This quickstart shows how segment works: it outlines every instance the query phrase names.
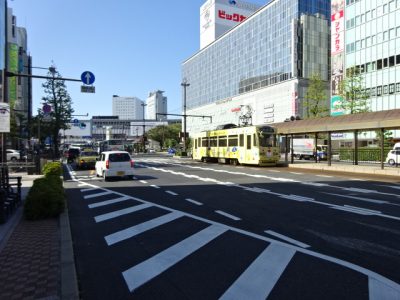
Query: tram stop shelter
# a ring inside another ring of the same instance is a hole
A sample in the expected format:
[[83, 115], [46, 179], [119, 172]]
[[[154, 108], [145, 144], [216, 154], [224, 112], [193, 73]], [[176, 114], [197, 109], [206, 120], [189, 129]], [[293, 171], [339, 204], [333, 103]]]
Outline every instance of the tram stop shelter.
[[[348, 115], [334, 116], [286, 122], [276, 123], [272, 125], [276, 128], [278, 134], [286, 137], [285, 152], [285, 161], [288, 165], [288, 153], [291, 148], [291, 162], [293, 165], [293, 135], [313, 135], [315, 139], [315, 145], [317, 145], [318, 135], [323, 134], [328, 135], [327, 152], [328, 167], [332, 165], [332, 146], [331, 133], [346, 133], [350, 132], [354, 133], [354, 164], [358, 166], [358, 132], [380, 130], [382, 138], [385, 130], [391, 130], [400, 129], [400, 109], [393, 109], [384, 111], [361, 113]], [[381, 169], [384, 169], [384, 139], [380, 138], [380, 154], [381, 159], [380, 163]], [[289, 148], [289, 139], [291, 144]]]

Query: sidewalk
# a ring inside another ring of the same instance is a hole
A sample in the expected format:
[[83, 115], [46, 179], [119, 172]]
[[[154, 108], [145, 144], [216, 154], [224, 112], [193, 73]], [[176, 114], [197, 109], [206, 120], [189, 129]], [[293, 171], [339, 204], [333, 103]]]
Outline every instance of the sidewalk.
[[[0, 299], [79, 299], [75, 273], [67, 212], [63, 213], [59, 219], [51, 219], [36, 221], [26, 221], [23, 217], [23, 206], [20, 206], [10, 219], [4, 224], [0, 224]], [[25, 173], [10, 173], [10, 176], [22, 176], [22, 197], [24, 201], [34, 179], [41, 177], [41, 175], [29, 175]]]

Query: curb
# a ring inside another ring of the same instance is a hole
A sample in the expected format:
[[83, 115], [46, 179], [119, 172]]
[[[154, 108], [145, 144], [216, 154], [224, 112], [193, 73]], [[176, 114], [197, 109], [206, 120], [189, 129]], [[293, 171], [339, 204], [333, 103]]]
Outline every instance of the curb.
[[79, 299], [79, 293], [76, 273], [74, 257], [72, 240], [70, 226], [68, 211], [68, 207], [66, 206], [65, 210], [60, 216], [60, 222], [61, 244], [61, 299]]

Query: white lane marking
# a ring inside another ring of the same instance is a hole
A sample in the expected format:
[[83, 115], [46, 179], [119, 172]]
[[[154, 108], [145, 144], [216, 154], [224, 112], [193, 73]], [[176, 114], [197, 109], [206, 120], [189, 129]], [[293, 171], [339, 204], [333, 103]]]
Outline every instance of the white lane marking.
[[289, 173], [297, 175], [301, 175], [304, 173], [294, 172], [289, 172]]
[[79, 183], [77, 186], [79, 187], [86, 186], [87, 186], [87, 183]]
[[[375, 272], [355, 264], [330, 256], [320, 253], [305, 249], [279, 241], [260, 235], [234, 227], [228, 226], [224, 224], [220, 223], [191, 214], [175, 210], [165, 206], [155, 204], [136, 197], [131, 197], [132, 199], [143, 203], [147, 203], [151, 204], [155, 207], [176, 213], [180, 213], [184, 216], [203, 222], [216, 225], [225, 228], [234, 232], [260, 240], [265, 241], [283, 246], [297, 251], [304, 254], [333, 263], [342, 267], [348, 268], [373, 279], [399, 292], [400, 292], [400, 285], [397, 283]], [[92, 184], [87, 184], [92, 187], [97, 187], [103, 190], [108, 190]], [[128, 195], [113, 191], [117, 195], [124, 196]], [[81, 182], [73, 177], [73, 181], [79, 183]], [[400, 219], [395, 217], [387, 216], [389, 218]], [[68, 170], [71, 171], [70, 167], [67, 166]], [[325, 202], [324, 205], [328, 205]]]
[[144, 180], [143, 180], [138, 181], [144, 184], [147, 184], [148, 182]]
[[381, 185], [379, 186], [386, 187], [396, 189], [400, 189], [400, 186], [390, 185]]
[[368, 283], [369, 289], [369, 300], [399, 300], [400, 298], [400, 291], [393, 288], [393, 287], [389, 286], [382, 282], [377, 280], [374, 278], [369, 277]]
[[348, 207], [333, 206], [330, 208], [334, 209], [349, 212], [368, 216], [375, 215], [375, 214], [364, 210], [356, 209]]
[[212, 225], [203, 230], [187, 238], [141, 263], [127, 270], [122, 273], [128, 287], [131, 292], [165, 271], [183, 259], [204, 246], [228, 230], [222, 226]]
[[98, 197], [105, 195], [111, 194], [113, 192], [109, 191], [105, 191], [107, 192], [103, 192], [95, 194], [88, 195], [84, 196], [84, 199], [88, 199]]
[[313, 198], [305, 197], [297, 195], [291, 194], [289, 195], [281, 195], [278, 197], [286, 199], [293, 200], [301, 202], [313, 202], [314, 200]]
[[96, 223], [102, 222], [111, 219], [116, 218], [120, 216], [145, 209], [152, 206], [149, 204], [142, 204], [131, 207], [130, 207], [116, 211], [115, 211], [97, 216], [95, 218]]
[[142, 223], [122, 230], [109, 235], [104, 238], [109, 246], [135, 236], [141, 233], [159, 226], [172, 221], [181, 217], [184, 215], [182, 212], [175, 211], [168, 214], [162, 216]]
[[292, 259], [296, 251], [276, 244], [270, 244], [239, 277], [222, 296], [220, 299], [224, 300], [233, 299], [266, 299], [272, 290], [287, 266]]
[[203, 203], [196, 201], [192, 199], [186, 198], [188, 199], [184, 199], [187, 201], [199, 206], [203, 205]]
[[334, 193], [322, 192], [322, 193], [330, 195], [334, 195], [335, 196], [347, 198], [364, 201], [367, 202], [379, 204], [385, 204], [389, 203], [389, 202], [381, 200], [372, 199], [361, 197], [354, 196], [348, 195], [343, 195]]
[[152, 187], [158, 189], [160, 189], [160, 187], [156, 185], [149, 185]]
[[226, 217], [236, 221], [240, 221], [242, 219], [240, 218], [235, 216], [219, 210], [216, 210], [215, 213], [219, 214]]
[[333, 178], [335, 176], [325, 175], [315, 175], [319, 177], [329, 178]]
[[178, 194], [174, 192], [167, 190], [168, 191], [164, 191], [167, 193], [174, 196], [177, 196]]
[[292, 244], [294, 244], [300, 247], [305, 248], [309, 248], [310, 246], [297, 240], [291, 238], [273, 231], [271, 230], [269, 230], [263, 231], [268, 234], [279, 238], [288, 242]]
[[98, 190], [98, 188], [86, 188], [84, 189], [79, 190], [82, 192], [87, 192], [95, 190]]
[[278, 173], [282, 171], [274, 170], [267, 170], [270, 172], [274, 172]]
[[368, 212], [375, 214], [382, 214], [382, 212], [380, 211], [368, 209], [354, 206], [348, 205], [344, 205], [344, 207], [349, 207], [347, 208], [353, 209], [360, 210]]
[[95, 203], [88, 205], [88, 208], [91, 209], [95, 208], [112, 204], [129, 200], [133, 199], [132, 198], [128, 196], [123, 196], [118, 198], [104, 201]]

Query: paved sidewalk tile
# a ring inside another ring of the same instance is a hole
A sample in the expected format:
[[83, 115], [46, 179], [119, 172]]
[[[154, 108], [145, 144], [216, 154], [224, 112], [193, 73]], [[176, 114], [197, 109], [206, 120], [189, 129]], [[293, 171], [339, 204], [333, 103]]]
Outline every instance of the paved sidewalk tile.
[[60, 279], [60, 236], [59, 221], [58, 218], [38, 221], [26, 221], [23, 218], [13, 232], [5, 247], [0, 254], [0, 299], [60, 299], [61, 284]]

